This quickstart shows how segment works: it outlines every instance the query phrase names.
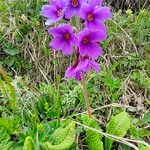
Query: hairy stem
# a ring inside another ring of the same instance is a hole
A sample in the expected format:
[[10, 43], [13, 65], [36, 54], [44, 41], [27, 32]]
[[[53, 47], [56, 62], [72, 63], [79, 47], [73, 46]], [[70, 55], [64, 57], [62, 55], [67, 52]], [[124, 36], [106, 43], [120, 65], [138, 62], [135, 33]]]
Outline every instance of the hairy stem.
[[86, 80], [84, 74], [82, 73], [81, 77], [82, 75], [82, 86], [84, 97], [86, 104], [87, 114], [88, 112], [89, 117], [92, 117], [92, 112], [90, 106], [90, 102], [87, 90], [86, 85]]

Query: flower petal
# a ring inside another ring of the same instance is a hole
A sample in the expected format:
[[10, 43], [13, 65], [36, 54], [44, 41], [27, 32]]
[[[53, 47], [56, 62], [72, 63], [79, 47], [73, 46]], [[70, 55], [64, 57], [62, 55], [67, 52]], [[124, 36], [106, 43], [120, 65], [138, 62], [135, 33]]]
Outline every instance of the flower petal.
[[89, 62], [93, 69], [97, 72], [101, 71], [100, 70], [100, 66], [99, 63], [98, 63], [94, 61], [90, 60]]
[[88, 48], [87, 52], [90, 57], [96, 59], [100, 56], [102, 55], [102, 49], [98, 44], [94, 43], [91, 42], [88, 46]]
[[84, 30], [82, 30], [79, 34], [78, 39], [79, 37], [79, 41], [81, 41], [82, 40], [84, 36], [88, 36], [90, 34], [90, 30], [88, 28], [84, 28]]
[[91, 7], [95, 7], [103, 4], [102, 3], [103, 0], [88, 0], [88, 4], [89, 3]]
[[85, 3], [81, 6], [81, 8], [79, 14], [79, 15], [82, 19], [86, 19], [86, 17], [87, 13], [91, 11], [92, 9], [89, 4]]
[[49, 44], [49, 46], [53, 48], [54, 50], [58, 50], [62, 49], [63, 45], [64, 45], [64, 41], [60, 38], [56, 38], [52, 40]]
[[70, 78], [74, 76], [76, 72], [75, 68], [72, 66], [70, 66], [65, 73], [65, 77], [68, 78]]
[[106, 31], [105, 33], [103, 29], [98, 29], [100, 30], [93, 30], [91, 31], [89, 36], [90, 40], [90, 41], [94, 42], [98, 42], [106, 39], [107, 37]]
[[61, 29], [65, 32], [73, 32], [72, 27], [71, 25], [63, 23], [64, 24], [60, 24], [59, 27]]
[[71, 43], [69, 42], [65, 42], [64, 46], [62, 48], [62, 53], [65, 55], [70, 55], [71, 54], [73, 50], [72, 49]]
[[96, 9], [95, 8], [94, 14], [95, 18], [99, 20], [107, 20], [111, 18], [111, 14], [110, 9], [109, 7], [100, 7]]
[[54, 28], [50, 28], [48, 31], [48, 33], [53, 35], [54, 37], [58, 36], [56, 37], [62, 37], [62, 34], [65, 32], [59, 27], [52, 27]]
[[77, 36], [73, 35], [72, 36], [72, 40], [71, 38], [72, 45], [77, 46], [78, 46], [78, 40]]
[[54, 23], [56, 21], [49, 19], [47, 19], [45, 23], [45, 25], [50, 25]]
[[77, 80], [81, 80], [81, 75], [80, 71], [75, 74], [75, 79]]
[[56, 22], [58, 18], [61, 18], [57, 16], [56, 13], [57, 9], [53, 6], [48, 5], [44, 5], [42, 8], [41, 15], [51, 20], [55, 20], [54, 21], [56, 20]]
[[79, 52], [81, 56], [85, 56], [87, 53], [87, 48], [88, 50], [87, 46], [81, 43], [79, 45]]
[[96, 19], [90, 22], [88, 21], [86, 21], [86, 24], [87, 28], [92, 29], [100, 29], [106, 31], [106, 28], [104, 23], [103, 22]]
[[69, 19], [73, 17], [74, 13], [74, 9], [70, 6], [69, 5], [65, 13], [65, 18]]
[[83, 59], [78, 65], [76, 68], [77, 72], [78, 71], [86, 72], [87, 70], [88, 63], [88, 59]]

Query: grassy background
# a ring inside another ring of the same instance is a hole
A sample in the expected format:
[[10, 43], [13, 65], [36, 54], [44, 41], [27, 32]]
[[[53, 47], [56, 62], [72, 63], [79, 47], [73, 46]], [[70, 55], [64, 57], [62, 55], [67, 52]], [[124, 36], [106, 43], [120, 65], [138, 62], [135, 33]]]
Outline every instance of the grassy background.
[[[82, 88], [81, 83], [71, 80], [64, 79], [64, 72], [71, 62], [72, 58], [68, 57], [64, 58], [60, 53], [54, 53], [48, 46], [50, 39], [47, 33], [48, 28], [44, 24], [44, 19], [40, 15], [41, 6], [46, 3], [46, 1], [36, 0], [20, 0], [10, 1], [0, 0], [0, 63], [3, 67], [13, 79], [12, 82], [13, 86], [17, 95], [17, 112], [13, 114], [12, 109], [8, 102], [14, 98], [6, 92], [9, 93], [9, 89], [5, 83], [2, 92], [0, 89], [0, 117], [1, 115], [0, 122], [6, 129], [9, 134], [16, 138], [11, 141], [16, 142], [18, 137], [20, 138], [20, 142], [14, 145], [19, 144], [24, 141], [27, 135], [35, 136], [37, 124], [43, 125], [46, 132], [48, 129], [46, 125], [49, 120], [64, 117], [70, 118], [73, 114], [77, 115], [85, 110], [85, 105], [83, 99]], [[132, 126], [127, 137], [133, 139], [142, 139], [149, 143], [149, 133], [147, 133], [149, 119], [148, 114], [150, 106], [150, 19], [150, 12], [148, 8], [149, 4], [148, 0], [140, 1], [138, 0], [134, 1], [130, 0], [126, 1], [112, 1], [105, 1], [105, 3], [112, 6], [113, 18], [107, 22], [108, 33], [109, 37], [105, 42], [101, 43], [104, 52], [103, 57], [99, 59], [101, 65], [102, 71], [97, 74], [90, 72], [87, 79], [88, 92], [91, 98], [92, 108], [99, 108], [110, 104], [115, 103], [112, 107], [96, 111], [94, 115], [98, 118], [104, 132], [106, 124], [112, 115], [116, 114], [126, 106], [132, 106], [127, 108], [125, 107], [127, 111], [132, 117]], [[39, 132], [40, 140], [41, 140], [47, 137], [46, 133]], [[114, 149], [120, 149], [125, 146], [114, 144]], [[52, 130], [58, 127], [52, 123]], [[22, 133], [18, 135], [14, 132], [19, 132], [23, 129]], [[81, 142], [79, 143], [79, 147], [85, 144]], [[3, 122], [8, 122], [5, 127]], [[50, 131], [47, 133], [51, 133], [54, 131]]]

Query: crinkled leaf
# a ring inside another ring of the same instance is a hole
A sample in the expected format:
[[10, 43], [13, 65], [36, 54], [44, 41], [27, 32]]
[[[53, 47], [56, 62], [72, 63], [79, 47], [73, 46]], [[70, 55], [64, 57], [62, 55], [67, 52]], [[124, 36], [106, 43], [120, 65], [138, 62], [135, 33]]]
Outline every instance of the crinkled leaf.
[[13, 149], [12, 146], [12, 141], [11, 143], [10, 139], [9, 135], [6, 133], [7, 132], [2, 129], [0, 129], [0, 150], [12, 150]]
[[45, 143], [45, 146], [46, 150], [69, 150], [71, 146], [75, 143], [75, 124], [76, 123], [72, 122], [65, 128], [61, 128], [63, 127], [58, 128], [53, 134], [54, 143], [52, 144], [48, 142]]
[[[130, 127], [131, 121], [130, 117], [129, 116], [126, 112], [122, 112], [112, 118], [108, 124], [107, 123], [106, 132], [108, 133], [116, 136], [123, 137], [125, 135], [126, 135], [127, 132]], [[106, 138], [105, 142], [105, 146], [107, 150], [110, 150], [113, 142], [113, 140], [109, 138]]]
[[35, 144], [32, 138], [33, 137], [27, 137], [24, 144], [23, 149], [24, 150], [35, 150]]
[[[96, 132], [89, 129], [86, 129], [85, 127], [86, 135], [86, 141], [88, 145], [88, 149], [91, 150], [103, 150], [103, 143], [102, 140], [101, 142], [102, 138], [101, 134]], [[92, 128], [94, 128], [98, 130], [102, 130], [101, 129], [99, 125], [94, 118], [91, 117], [91, 119], [88, 115], [84, 114], [81, 116], [81, 117], [83, 124]]]

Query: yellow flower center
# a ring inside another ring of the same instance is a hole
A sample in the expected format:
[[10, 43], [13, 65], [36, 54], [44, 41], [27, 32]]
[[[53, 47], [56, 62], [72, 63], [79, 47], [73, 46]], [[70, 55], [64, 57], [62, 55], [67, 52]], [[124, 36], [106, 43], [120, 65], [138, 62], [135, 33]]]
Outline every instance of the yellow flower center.
[[86, 35], [82, 40], [83, 43], [85, 44], [89, 43], [89, 39]]
[[65, 33], [64, 36], [65, 39], [68, 40], [70, 39], [70, 34], [69, 33]]
[[72, 5], [75, 7], [79, 6], [78, 5], [78, 0], [72, 0]]
[[60, 17], [62, 16], [62, 9], [58, 9], [57, 12], [57, 16]]
[[94, 18], [93, 13], [88, 13], [87, 15], [87, 19], [88, 21], [92, 21]]

